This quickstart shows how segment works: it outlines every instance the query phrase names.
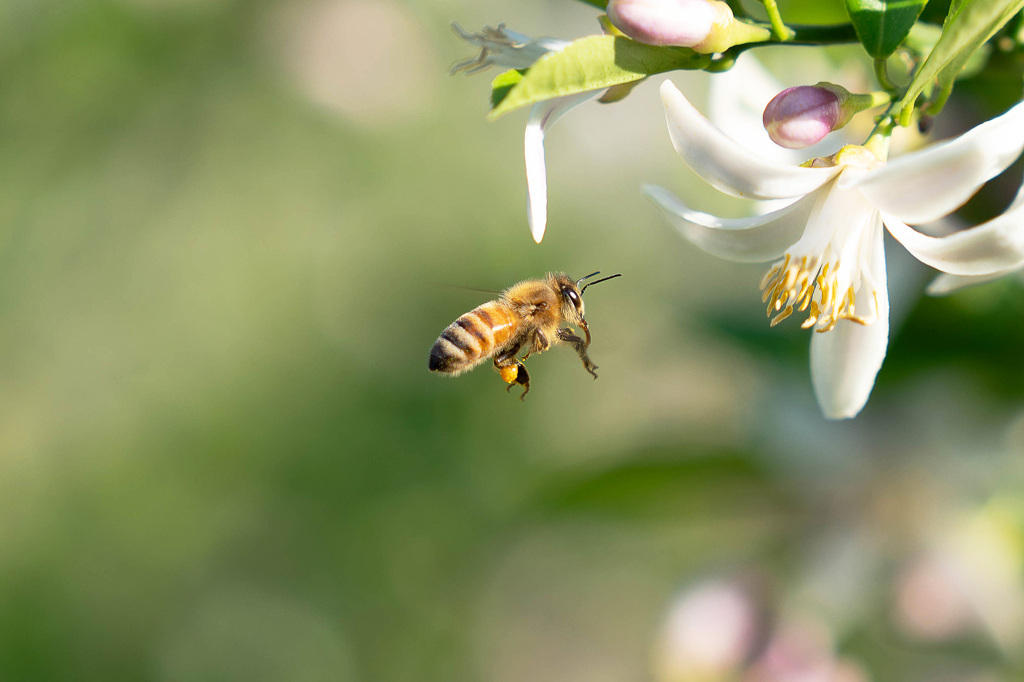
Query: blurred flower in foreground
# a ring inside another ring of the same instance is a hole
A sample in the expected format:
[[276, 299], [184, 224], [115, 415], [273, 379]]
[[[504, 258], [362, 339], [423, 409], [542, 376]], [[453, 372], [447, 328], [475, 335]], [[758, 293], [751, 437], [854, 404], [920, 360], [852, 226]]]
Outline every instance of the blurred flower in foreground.
[[816, 144], [831, 132], [845, 126], [854, 114], [886, 102], [881, 98], [877, 99], [871, 95], [854, 95], [841, 86], [819, 82], [816, 86], [797, 86], [782, 91], [771, 100], [765, 108], [762, 119], [765, 129], [776, 144], [789, 149], [800, 149]]
[[[528, 223], [535, 242], [540, 243], [545, 232], [547, 216], [547, 193], [544, 139], [547, 130], [567, 111], [582, 103], [600, 96], [603, 91], [593, 91], [555, 98], [534, 104], [530, 111], [524, 137], [525, 159], [527, 181]], [[454, 23], [453, 30], [464, 40], [481, 48], [480, 54], [475, 58], [459, 62], [452, 67], [451, 73], [462, 71], [472, 74], [493, 66], [509, 69], [525, 69], [549, 52], [559, 51], [571, 43], [551, 38], [532, 38], [509, 30], [501, 23], [496, 28], [486, 27], [478, 33], [467, 33]]]
[[725, 135], [700, 114], [668, 80], [661, 88], [672, 143], [685, 162], [708, 182], [723, 192], [753, 199], [798, 198], [784, 209], [751, 218], [727, 219], [692, 210], [664, 188], [646, 185], [645, 191], [682, 235], [709, 253], [738, 262], [760, 262], [779, 259], [762, 279], [763, 298], [774, 326], [795, 312], [807, 312], [803, 327], [817, 330], [811, 342], [811, 375], [817, 400], [826, 418], [852, 418], [864, 407], [885, 356], [888, 340], [888, 303], [882, 225], [919, 260], [944, 272], [963, 275], [987, 275], [1014, 267], [1024, 260], [1024, 243], [1008, 242], [996, 221], [944, 238], [925, 236], [905, 224], [933, 221], [953, 211], [971, 197], [983, 183], [1009, 166], [1024, 149], [1024, 103], [957, 138], [884, 163], [865, 147], [847, 146], [831, 157], [815, 159], [797, 168], [756, 156]]
[[897, 577], [894, 592], [893, 618], [901, 630], [917, 640], [935, 642], [951, 641], [979, 628], [987, 633], [1009, 656], [1018, 653], [1024, 640], [1024, 588], [1020, 580], [1024, 559], [1016, 499], [997, 498], [980, 509], [966, 510], [936, 529], [925, 550], [906, 563]]
[[711, 580], [690, 588], [673, 603], [655, 647], [654, 678], [659, 682], [791, 682], [864, 682], [868, 679], [857, 664], [837, 656], [833, 644], [833, 634], [824, 624], [798, 614], [782, 617], [774, 626], [749, 591], [733, 580]]
[[721, 52], [737, 44], [767, 40], [771, 34], [767, 29], [750, 25], [736, 20], [729, 5], [719, 0], [609, 0], [607, 7], [608, 17], [612, 24], [628, 36], [640, 42], [652, 45], [689, 47], [700, 53]]
[[677, 598], [671, 608], [656, 646], [654, 656], [655, 678], [660, 682], [684, 682], [729, 679], [748, 657], [756, 642], [760, 625], [757, 609], [753, 601], [745, 591], [732, 582], [721, 580], [708, 582], [695, 586]]
[[822, 624], [815, 621], [794, 619], [780, 624], [763, 652], [741, 679], [746, 682], [865, 682], [869, 679], [860, 666], [851, 660], [835, 656], [831, 632]]

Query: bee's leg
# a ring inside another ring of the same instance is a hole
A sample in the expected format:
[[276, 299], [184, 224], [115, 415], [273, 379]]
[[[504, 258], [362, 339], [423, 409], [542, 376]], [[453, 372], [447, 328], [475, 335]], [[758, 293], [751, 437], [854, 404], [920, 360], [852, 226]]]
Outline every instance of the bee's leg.
[[544, 332], [538, 329], [534, 333], [532, 344], [525, 355], [521, 358], [524, 360], [528, 358], [531, 354], [535, 352], [539, 354], [551, 348], [551, 342], [544, 333]]
[[538, 329], [534, 334], [533, 350], [538, 353], [546, 351], [551, 347], [551, 341], [544, 333], [544, 332]]
[[558, 337], [560, 341], [571, 344], [579, 356], [585, 369], [596, 379], [597, 375], [595, 371], [598, 367], [591, 361], [587, 353], [587, 345], [585, 341], [574, 333], [572, 329], [562, 328], [558, 330]]
[[508, 384], [507, 391], [514, 385], [518, 384], [523, 386], [524, 390], [520, 397], [522, 401], [530, 388], [530, 379], [529, 374], [522, 362], [516, 357], [521, 348], [521, 345], [517, 345], [495, 357], [493, 361], [494, 366], [498, 369], [503, 380]]
[[[525, 388], [520, 396], [521, 401], [525, 399], [525, 395], [530, 391], [530, 379], [529, 374], [526, 368], [522, 363], [517, 361], [516, 365], [511, 366], [509, 369], [516, 369], [516, 374], [514, 380], [514, 384], [522, 385]], [[505, 390], [509, 391], [513, 385], [511, 381]]]

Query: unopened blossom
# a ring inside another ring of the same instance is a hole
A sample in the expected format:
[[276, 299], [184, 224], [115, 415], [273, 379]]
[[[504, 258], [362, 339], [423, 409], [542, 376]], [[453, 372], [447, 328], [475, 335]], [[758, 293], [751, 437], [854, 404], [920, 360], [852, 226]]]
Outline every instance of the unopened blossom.
[[607, 6], [608, 17], [612, 24], [628, 36], [640, 42], [651, 45], [692, 47], [705, 40], [713, 27], [714, 13], [712, 2], [705, 0], [610, 0]]
[[799, 149], [811, 146], [821, 141], [829, 133], [846, 125], [855, 113], [882, 103], [870, 95], [855, 95], [840, 86], [828, 83], [819, 83], [813, 86], [797, 86], [782, 91], [766, 105], [762, 118], [764, 126], [770, 137], [777, 144], [788, 149]]
[[719, 0], [609, 0], [607, 7], [608, 18], [614, 26], [633, 39], [649, 45], [689, 47], [700, 53], [721, 52], [737, 44], [766, 40], [770, 35], [769, 31], [761, 27], [752, 26], [736, 20], [729, 5]]
[[[600, 96], [603, 91], [592, 91], [549, 99], [535, 104], [531, 107], [524, 135], [524, 149], [527, 183], [527, 216], [530, 229], [535, 242], [540, 243], [544, 235], [547, 218], [547, 190], [544, 139], [548, 130], [564, 113], [582, 103]], [[564, 49], [571, 42], [549, 38], [532, 38], [507, 29], [503, 23], [494, 28], [486, 27], [478, 33], [467, 33], [453, 23], [453, 29], [462, 39], [481, 48], [478, 57], [457, 63], [450, 72], [476, 73], [492, 66], [508, 69], [526, 69], [546, 54]]]
[[797, 199], [783, 209], [751, 218], [729, 219], [694, 211], [665, 189], [649, 186], [644, 190], [684, 236], [709, 253], [738, 262], [775, 261], [761, 281], [762, 297], [774, 326], [795, 313], [805, 318], [801, 326], [818, 331], [811, 339], [811, 374], [816, 397], [825, 416], [836, 419], [856, 416], [867, 401], [887, 350], [889, 310], [882, 225], [919, 260], [943, 272], [965, 275], [984, 275], [1004, 271], [1024, 260], [1024, 243], [1008, 241], [999, 230], [983, 227], [943, 238], [929, 237], [906, 225], [934, 221], [964, 204], [982, 184], [1009, 166], [1024, 150], [1024, 103], [958, 137], [885, 163], [865, 147], [847, 146], [831, 157], [815, 159], [802, 166], [788, 166], [756, 156], [726, 136], [699, 113], [669, 81], [661, 88], [671, 140], [682, 159], [708, 182], [723, 192], [752, 199]]
[[797, 149], [810, 146], [820, 141], [838, 125], [840, 119], [841, 109], [838, 97], [829, 90], [812, 86], [799, 86], [784, 90], [771, 100], [765, 108], [763, 116], [763, 124], [771, 139], [780, 146], [791, 149]]

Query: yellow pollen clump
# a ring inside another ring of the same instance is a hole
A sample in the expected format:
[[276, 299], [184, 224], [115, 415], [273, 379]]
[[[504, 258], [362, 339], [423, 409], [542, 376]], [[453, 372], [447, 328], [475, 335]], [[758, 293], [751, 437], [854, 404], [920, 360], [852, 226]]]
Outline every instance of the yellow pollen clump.
[[839, 270], [839, 262], [827, 262], [821, 267], [819, 258], [811, 259], [805, 256], [796, 261], [787, 253], [784, 258], [772, 266], [761, 280], [762, 301], [767, 303], [766, 315], [771, 318], [770, 326], [775, 326], [797, 311], [808, 311], [808, 316], [801, 326], [805, 329], [815, 327], [818, 332], [831, 331], [839, 321], [844, 319], [864, 325], [870, 324], [875, 320], [856, 315], [856, 294], [852, 286], [840, 293], [836, 274]]
[[508, 365], [500, 368], [499, 372], [501, 377], [506, 383], [511, 384], [515, 382], [518, 376], [518, 365], [514, 364], [512, 365]]

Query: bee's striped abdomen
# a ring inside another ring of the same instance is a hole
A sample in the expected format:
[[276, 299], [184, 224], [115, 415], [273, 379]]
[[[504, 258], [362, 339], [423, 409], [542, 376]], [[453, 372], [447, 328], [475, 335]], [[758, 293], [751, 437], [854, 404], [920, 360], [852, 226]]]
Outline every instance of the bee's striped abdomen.
[[473, 368], [491, 356], [508, 342], [516, 326], [516, 317], [497, 301], [490, 301], [461, 316], [445, 330], [437, 340], [432, 348], [428, 365], [430, 370], [456, 375]]

